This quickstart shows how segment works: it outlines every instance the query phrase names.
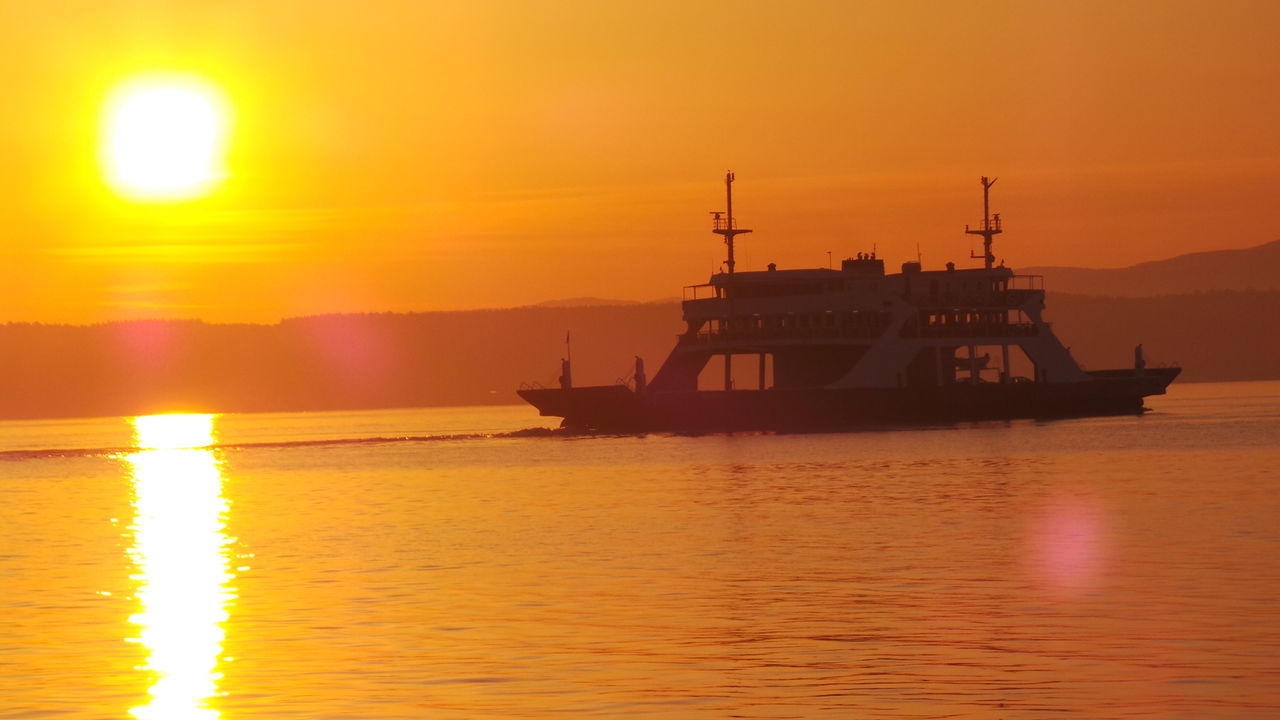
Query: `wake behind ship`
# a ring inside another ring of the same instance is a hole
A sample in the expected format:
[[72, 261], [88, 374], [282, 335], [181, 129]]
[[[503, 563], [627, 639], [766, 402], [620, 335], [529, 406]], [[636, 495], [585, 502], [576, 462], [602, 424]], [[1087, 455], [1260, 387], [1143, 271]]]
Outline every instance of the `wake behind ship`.
[[[1162, 394], [1181, 370], [1175, 367], [1147, 368], [1140, 344], [1136, 347], [1134, 368], [1090, 371], [1080, 368], [1043, 318], [1045, 293], [1041, 276], [1015, 275], [992, 255], [992, 237], [1002, 233], [1001, 217], [989, 211], [989, 190], [995, 180], [982, 177], [984, 213], [981, 225], [965, 232], [983, 237], [982, 268], [925, 270], [918, 261], [902, 263], [900, 273], [886, 273], [884, 260], [871, 251], [843, 260], [839, 270], [829, 268], [735, 272], [734, 239], [750, 230], [737, 227], [732, 210], [732, 172], [726, 175], [726, 211], [714, 213], [713, 232], [724, 237], [727, 248], [725, 267], [705, 284], [686, 288], [682, 314], [687, 327], [652, 382], [647, 382], [640, 361], [632, 384], [573, 387], [567, 362], [558, 388], [523, 388], [517, 393], [546, 416], [563, 417], [562, 426], [579, 430], [611, 432], [668, 431], [697, 433], [748, 430], [832, 430], [892, 424], [1141, 413], [1145, 396]], [[713, 376], [717, 389], [705, 388]]]

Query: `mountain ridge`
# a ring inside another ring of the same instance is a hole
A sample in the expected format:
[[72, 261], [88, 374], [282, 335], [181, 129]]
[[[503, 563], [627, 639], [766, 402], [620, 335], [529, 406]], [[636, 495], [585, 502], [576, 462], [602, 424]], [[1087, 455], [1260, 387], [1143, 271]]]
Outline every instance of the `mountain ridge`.
[[[213, 412], [336, 410], [519, 402], [514, 390], [526, 382], [553, 385], [567, 351], [565, 333], [571, 333], [575, 380], [584, 385], [624, 381], [639, 355], [658, 367], [683, 329], [678, 299], [645, 303], [548, 305], [476, 310], [332, 314], [287, 318], [274, 324], [212, 323], [199, 320], [139, 320], [83, 325], [8, 323], [0, 326], [0, 418], [86, 417], [194, 410]], [[1180, 382], [1280, 379], [1280, 289], [1220, 289], [1205, 286], [1229, 276], [1211, 272], [1209, 282], [1158, 285], [1169, 292], [1125, 297], [1112, 286], [1101, 287], [1102, 293], [1075, 292], [1069, 275], [1046, 275], [1048, 315], [1060, 339], [1086, 368], [1128, 367], [1134, 344], [1143, 343], [1151, 363], [1178, 361], [1185, 368]], [[1243, 250], [1196, 254], [1107, 272], [1148, 272], [1165, 279], [1204, 274], [1204, 268], [1254, 264], [1259, 274], [1280, 274], [1279, 242]]]
[[[134, 321], [88, 326], [67, 326], [14, 323], [0, 326], [0, 418], [84, 417], [182, 411], [231, 412], [333, 410], [518, 403], [515, 389], [529, 382], [552, 387], [566, 353], [565, 332], [571, 331], [575, 381], [586, 386], [624, 381], [640, 355], [655, 369], [665, 358], [683, 327], [678, 302], [652, 304], [418, 313], [312, 316], [270, 325], [218, 325], [195, 321]], [[1143, 342], [1151, 364], [1179, 361], [1185, 369], [1180, 382], [1280, 379], [1280, 291], [1213, 291], [1201, 293], [1141, 298], [1114, 298], [1050, 293], [1047, 314], [1061, 340], [1088, 369], [1130, 366], [1134, 344]]]
[[1122, 268], [1091, 268], [1064, 266], [1033, 266], [1017, 269], [1018, 274], [1042, 275], [1047, 290], [1073, 294], [1114, 297], [1146, 297], [1162, 295], [1176, 295], [1215, 290], [1280, 290], [1280, 239], [1248, 248], [1206, 251], [1175, 256], [1167, 259], [1145, 262]]

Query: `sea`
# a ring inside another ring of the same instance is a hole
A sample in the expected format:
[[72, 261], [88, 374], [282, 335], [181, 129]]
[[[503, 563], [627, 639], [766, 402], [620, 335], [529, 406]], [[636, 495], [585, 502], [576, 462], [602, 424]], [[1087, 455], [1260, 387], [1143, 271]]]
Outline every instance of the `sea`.
[[829, 434], [569, 435], [526, 406], [271, 414], [170, 415], [0, 423], [0, 718], [195, 720], [402, 718], [931, 718], [1189, 718], [1280, 718], [1280, 383], [1175, 384], [1142, 415], [1040, 421], [982, 422]]

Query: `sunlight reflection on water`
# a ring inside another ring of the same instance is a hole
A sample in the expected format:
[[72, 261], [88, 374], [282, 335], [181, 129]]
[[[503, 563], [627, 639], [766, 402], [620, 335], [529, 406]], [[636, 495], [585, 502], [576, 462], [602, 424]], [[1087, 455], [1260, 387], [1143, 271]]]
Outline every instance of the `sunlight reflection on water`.
[[134, 493], [135, 520], [130, 554], [136, 567], [137, 597], [142, 610], [129, 619], [140, 631], [131, 641], [143, 643], [149, 653], [145, 669], [153, 675], [147, 704], [131, 709], [131, 714], [144, 720], [214, 719], [220, 713], [206, 705], [218, 692], [219, 664], [225, 633], [222, 625], [228, 618], [227, 608], [234, 596], [227, 549], [230, 541], [223, 528], [229, 505], [223, 496], [220, 463], [213, 450], [199, 449], [215, 443], [214, 415], [161, 415], [132, 418], [138, 452], [128, 456]]

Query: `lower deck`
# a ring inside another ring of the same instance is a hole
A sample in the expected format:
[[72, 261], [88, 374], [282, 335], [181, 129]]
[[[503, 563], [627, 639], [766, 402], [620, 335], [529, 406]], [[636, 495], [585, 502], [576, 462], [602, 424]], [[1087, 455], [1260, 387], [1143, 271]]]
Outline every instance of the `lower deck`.
[[898, 424], [1025, 418], [1043, 418], [1143, 412], [1143, 397], [1163, 393], [1179, 372], [1178, 368], [1090, 372], [1088, 381], [1073, 383], [1024, 382], [957, 384], [927, 387], [822, 389], [818, 388], [660, 392], [635, 392], [623, 385], [520, 391], [520, 396], [538, 408], [542, 415], [565, 418], [563, 424], [574, 429], [614, 432], [670, 431], [679, 432], [778, 431], [823, 431]]

